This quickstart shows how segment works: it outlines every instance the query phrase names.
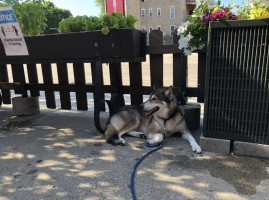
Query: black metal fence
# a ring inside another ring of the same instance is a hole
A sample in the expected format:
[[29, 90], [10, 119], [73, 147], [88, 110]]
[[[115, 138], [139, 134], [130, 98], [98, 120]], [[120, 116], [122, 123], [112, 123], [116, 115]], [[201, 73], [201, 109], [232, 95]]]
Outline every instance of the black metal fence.
[[269, 50], [269, 19], [266, 20], [240, 21], [231, 22], [210, 23], [210, 35], [208, 48], [206, 96], [205, 107], [204, 136], [209, 137], [266, 144], [269, 144]]

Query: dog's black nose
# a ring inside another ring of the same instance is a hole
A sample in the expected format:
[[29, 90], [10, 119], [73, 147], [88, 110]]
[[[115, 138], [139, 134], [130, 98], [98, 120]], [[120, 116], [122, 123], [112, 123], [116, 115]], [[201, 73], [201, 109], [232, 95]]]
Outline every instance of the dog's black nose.
[[139, 106], [139, 110], [140, 108], [141, 110], [144, 108], [144, 104], [140, 104]]

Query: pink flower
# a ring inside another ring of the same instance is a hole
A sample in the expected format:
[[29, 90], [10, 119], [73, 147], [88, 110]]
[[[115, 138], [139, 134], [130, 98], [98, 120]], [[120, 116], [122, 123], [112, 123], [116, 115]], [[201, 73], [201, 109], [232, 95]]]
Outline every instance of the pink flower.
[[203, 20], [204, 25], [205, 24], [208, 24], [209, 20], [207, 19], [209, 18]]
[[229, 18], [229, 19], [236, 20], [237, 20], [237, 16], [233, 14], [234, 15], [230, 15]]
[[232, 14], [232, 12], [228, 9], [224, 8], [224, 9], [218, 11], [213, 14], [207, 11], [206, 12], [202, 19], [204, 24], [208, 24], [208, 23], [213, 21], [228, 20], [236, 20], [238, 19], [236, 15]]

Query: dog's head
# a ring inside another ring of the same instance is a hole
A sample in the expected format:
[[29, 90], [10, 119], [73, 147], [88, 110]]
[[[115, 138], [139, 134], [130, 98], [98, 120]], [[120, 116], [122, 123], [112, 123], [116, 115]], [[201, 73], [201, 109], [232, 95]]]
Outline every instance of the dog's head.
[[148, 116], [155, 115], [161, 118], [166, 119], [173, 113], [177, 106], [177, 102], [176, 97], [173, 92], [173, 88], [171, 87], [167, 88], [169, 89], [158, 89], [153, 92], [150, 96], [148, 100], [142, 104], [141, 103], [141, 108], [144, 110], [145, 114], [145, 116]]

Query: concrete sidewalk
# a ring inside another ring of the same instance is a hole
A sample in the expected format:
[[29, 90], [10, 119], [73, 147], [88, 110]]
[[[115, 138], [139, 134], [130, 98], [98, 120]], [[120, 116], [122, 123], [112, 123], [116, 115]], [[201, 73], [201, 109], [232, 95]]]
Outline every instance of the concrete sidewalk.
[[[130, 184], [130, 178], [132, 169], [137, 160], [150, 149], [144, 146], [145, 140], [126, 137], [127, 146], [113, 146], [105, 143], [102, 135], [96, 132], [93, 120], [93, 112], [68, 111], [43, 109], [40, 114], [29, 117], [12, 117], [12, 109], [8, 106], [3, 106], [0, 111], [0, 200], [35, 200], [44, 199], [48, 200], [107, 199], [131, 199]], [[192, 152], [189, 144], [177, 135], [166, 140], [162, 149], [152, 154], [142, 162], [137, 171], [135, 182], [137, 199], [145, 199], [160, 200], [164, 199], [195, 200], [199, 199], [208, 200], [216, 199], [231, 200], [257, 199], [262, 200], [269, 199], [269, 160], [247, 157], [227, 156], [205, 152], [201, 155], [197, 155]], [[194, 132], [195, 138], [199, 140], [201, 130]], [[104, 123], [107, 116], [104, 114]]]

